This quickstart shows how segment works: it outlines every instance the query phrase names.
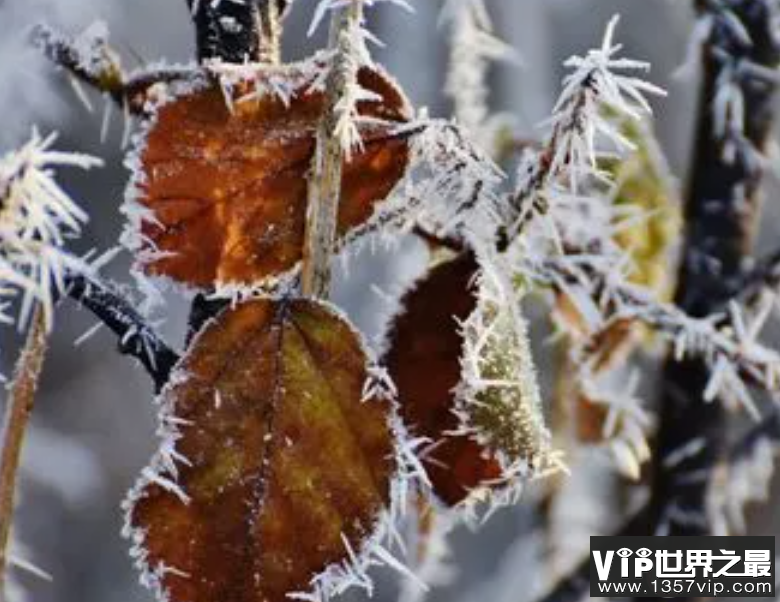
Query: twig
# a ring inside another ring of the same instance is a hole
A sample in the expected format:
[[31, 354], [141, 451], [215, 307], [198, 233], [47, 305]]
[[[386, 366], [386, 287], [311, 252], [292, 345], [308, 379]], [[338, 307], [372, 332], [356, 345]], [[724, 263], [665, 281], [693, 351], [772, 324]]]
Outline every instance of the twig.
[[609, 300], [608, 314], [602, 328], [591, 335], [593, 340], [598, 340], [615, 321], [630, 320], [641, 321], [675, 344], [677, 353], [675, 360], [688, 359], [706, 362], [710, 367], [720, 358], [738, 367], [740, 376], [746, 380], [770, 392], [776, 392], [780, 384], [780, 355], [756, 343], [749, 345], [730, 332], [725, 332], [714, 319], [692, 317], [676, 306], [657, 301], [649, 290], [637, 285], [628, 284], [606, 272], [588, 255], [569, 255], [561, 257], [549, 257], [538, 263], [527, 259], [522, 266], [524, 273], [538, 281], [549, 285], [566, 295], [568, 285], [586, 282], [594, 287], [589, 293], [594, 299]]
[[13, 514], [17, 476], [25, 435], [30, 418], [47, 347], [47, 330], [43, 311], [38, 308], [20, 356], [17, 362], [14, 379], [10, 386], [2, 433], [0, 455], [0, 601], [6, 602], [5, 579], [9, 550], [8, 551]]
[[336, 50], [326, 82], [327, 97], [326, 108], [317, 132], [316, 148], [309, 185], [301, 284], [303, 295], [325, 298], [329, 295], [331, 276], [331, 258], [334, 252], [341, 187], [342, 167], [345, 153], [349, 153], [337, 131], [340, 117], [351, 109], [342, 106], [349, 88], [356, 86], [358, 65], [352, 55], [351, 30], [361, 23], [363, 12], [363, 0], [354, 0], [348, 6], [333, 13], [330, 35], [330, 47]]
[[194, 80], [200, 75], [194, 70], [186, 67], [176, 67], [156, 68], [129, 75], [124, 72], [119, 61], [118, 52], [110, 46], [105, 38], [94, 38], [89, 45], [60, 33], [47, 26], [39, 25], [33, 29], [31, 36], [33, 42], [49, 60], [78, 80], [106, 95], [120, 107], [126, 107], [129, 113], [137, 115], [143, 112], [148, 92], [155, 84]]
[[141, 363], [152, 378], [158, 391], [167, 383], [171, 370], [179, 358], [178, 354], [169, 347], [135, 310], [132, 305], [109, 287], [84, 276], [71, 276], [68, 282], [67, 292], [70, 297], [88, 309], [119, 337], [118, 349], [121, 353], [135, 358]]
[[287, 4], [286, 0], [258, 0], [260, 7], [260, 27], [261, 33], [258, 57], [259, 62], [271, 64], [279, 64], [281, 61], [281, 49], [282, 27], [283, 14]]

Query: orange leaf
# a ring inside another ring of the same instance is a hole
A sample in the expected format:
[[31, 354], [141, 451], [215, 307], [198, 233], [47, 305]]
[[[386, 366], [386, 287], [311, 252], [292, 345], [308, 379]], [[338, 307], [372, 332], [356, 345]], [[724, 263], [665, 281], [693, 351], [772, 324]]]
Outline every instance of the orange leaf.
[[[143, 144], [139, 169], [133, 185], [138, 195], [137, 201], [147, 214], [139, 224], [131, 224], [130, 243], [137, 255], [139, 267], [148, 274], [161, 275], [192, 286], [207, 287], [218, 284], [252, 285], [290, 270], [301, 260], [307, 197], [307, 179], [315, 146], [315, 132], [326, 102], [324, 93], [311, 91], [311, 78], [289, 75], [295, 93], [288, 100], [270, 92], [252, 96], [248, 94], [233, 103], [233, 112], [228, 108], [222, 89], [216, 84], [182, 96], [158, 109]], [[364, 151], [356, 152], [344, 168], [338, 228], [341, 236], [369, 219], [377, 202], [384, 199], [404, 173], [409, 157], [407, 141], [387, 138], [386, 128], [367, 128], [363, 135]], [[384, 74], [363, 68], [359, 74], [359, 83], [382, 99], [359, 102], [359, 114], [391, 122], [402, 122], [409, 119], [408, 104], [402, 92]]]
[[[148, 581], [166, 591], [171, 602], [283, 602], [290, 593], [310, 590], [310, 580], [332, 565], [349, 559], [343, 536], [356, 551], [374, 532], [379, 516], [389, 503], [391, 477], [395, 470], [389, 403], [378, 399], [360, 400], [367, 375], [365, 352], [351, 326], [320, 303], [305, 300], [289, 301], [254, 300], [227, 310], [203, 330], [173, 374], [172, 383], [162, 394], [164, 425], [173, 430], [129, 498], [128, 525]], [[176, 441], [176, 455], [171, 454], [172, 442]]]
[[455, 260], [438, 266], [402, 300], [403, 311], [397, 318], [388, 337], [390, 347], [384, 361], [397, 388], [401, 415], [405, 423], [415, 435], [428, 437], [434, 441], [431, 451], [422, 457], [437, 497], [452, 506], [465, 499], [471, 490], [501, 477], [503, 472], [497, 461], [473, 439], [467, 436], [448, 434], [459, 427], [459, 419], [453, 412], [455, 400], [453, 391], [460, 381], [462, 342], [457, 321], [466, 319], [475, 309], [476, 303], [470, 284], [478, 268], [472, 255], [463, 255]]

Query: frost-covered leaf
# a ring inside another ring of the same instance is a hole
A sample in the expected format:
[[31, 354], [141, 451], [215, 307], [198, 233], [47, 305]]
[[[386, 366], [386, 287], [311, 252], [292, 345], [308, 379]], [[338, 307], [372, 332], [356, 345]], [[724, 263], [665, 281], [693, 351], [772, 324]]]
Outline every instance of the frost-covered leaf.
[[[186, 94], [160, 107], [142, 144], [131, 196], [138, 195], [127, 207], [131, 222], [125, 241], [137, 253], [138, 265], [148, 274], [163, 275], [192, 286], [206, 287], [215, 284], [253, 285], [290, 270], [301, 259], [307, 196], [307, 179], [315, 146], [315, 132], [326, 103], [318, 72], [323, 67], [315, 62], [308, 77], [275, 74], [264, 87], [245, 81], [225, 89], [216, 84]], [[363, 147], [344, 166], [338, 230], [342, 235], [367, 220], [403, 174], [409, 157], [406, 141], [387, 138], [388, 126], [409, 119], [408, 105], [402, 92], [383, 73], [363, 68], [358, 81], [369, 93], [358, 104]]]
[[501, 468], [477, 442], [467, 435], [453, 435], [461, 424], [455, 412], [455, 389], [460, 381], [461, 371], [462, 340], [458, 324], [472, 313], [476, 305], [472, 283], [478, 268], [473, 255], [464, 255], [454, 260], [439, 265], [402, 300], [403, 311], [396, 319], [387, 338], [390, 347], [384, 360], [397, 388], [401, 415], [409, 429], [417, 435], [428, 437], [433, 442], [423, 458], [435, 494], [445, 503], [454, 505], [464, 500], [471, 490], [501, 477]]
[[305, 300], [277, 301], [258, 299], [225, 311], [197, 337], [161, 397], [163, 444], [128, 499], [128, 527], [145, 583], [173, 602], [284, 602], [289, 594], [310, 591], [326, 569], [340, 563], [350, 564], [373, 534], [390, 500], [391, 480], [396, 472], [390, 402], [374, 397], [362, 399], [368, 373], [367, 358], [358, 336], [346, 321], [323, 304]]
[[463, 347], [462, 360], [462, 382], [457, 392], [457, 410], [463, 425], [461, 429], [494, 453], [502, 468], [501, 481], [508, 486], [502, 491], [510, 502], [519, 491], [518, 485], [528, 478], [556, 472], [564, 468], [560, 453], [553, 450], [551, 438], [543, 412], [543, 402], [529, 336], [529, 327], [521, 307], [523, 289], [508, 279], [506, 267], [497, 256], [480, 255], [480, 271], [478, 277], [478, 301], [475, 309], [462, 324]]

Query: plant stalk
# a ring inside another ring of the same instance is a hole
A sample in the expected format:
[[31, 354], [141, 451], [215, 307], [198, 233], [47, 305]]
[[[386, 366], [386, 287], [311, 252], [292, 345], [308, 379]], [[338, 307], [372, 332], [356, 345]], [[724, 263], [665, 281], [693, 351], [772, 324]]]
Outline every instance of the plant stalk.
[[335, 53], [326, 82], [327, 97], [325, 110], [316, 135], [316, 147], [309, 184], [301, 283], [302, 293], [306, 296], [323, 299], [329, 297], [331, 280], [331, 260], [335, 247], [342, 179], [342, 170], [345, 153], [349, 150], [344, 148], [336, 132], [339, 116], [339, 104], [350, 86], [357, 85], [357, 67], [350, 56], [349, 31], [363, 19], [363, 0], [355, 0], [347, 7], [333, 13], [331, 22], [329, 46]]
[[47, 347], [47, 330], [43, 313], [40, 308], [36, 312], [16, 367], [13, 381], [9, 387], [8, 402], [2, 430], [0, 456], [0, 602], [6, 602], [6, 576], [17, 479], [23, 445], [32, 410]]

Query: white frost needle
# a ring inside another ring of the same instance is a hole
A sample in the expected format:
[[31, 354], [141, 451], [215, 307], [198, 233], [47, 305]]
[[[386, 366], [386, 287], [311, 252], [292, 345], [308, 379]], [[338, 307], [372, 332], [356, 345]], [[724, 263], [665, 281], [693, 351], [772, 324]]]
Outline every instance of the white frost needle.
[[637, 120], [652, 112], [646, 95], [665, 96], [666, 92], [661, 88], [625, 72], [649, 71], [649, 63], [617, 56], [623, 46], [614, 42], [614, 33], [619, 20], [616, 15], [608, 24], [601, 46], [588, 52], [583, 56], [573, 56], [563, 64], [572, 71], [563, 79], [563, 88], [549, 121], [550, 132], [541, 152], [528, 154], [520, 165], [518, 186], [512, 200], [513, 210], [517, 212], [508, 237], [513, 240], [522, 231], [534, 213], [545, 213], [551, 200], [563, 185], [575, 194], [592, 182], [605, 182], [609, 178], [598, 168], [599, 160], [607, 153], [597, 144], [602, 138], [618, 151], [633, 150], [633, 144], [624, 137], [617, 125], [625, 118]]
[[87, 269], [85, 262], [63, 250], [65, 241], [80, 234], [82, 225], [87, 222], [88, 216], [60, 187], [54, 179], [53, 167], [65, 166], [86, 169], [102, 165], [99, 159], [84, 155], [51, 151], [56, 135], [43, 138], [34, 132], [31, 140], [19, 150], [0, 157], [0, 295], [9, 298], [21, 294], [21, 309], [17, 321], [21, 328], [26, 323], [30, 308], [36, 300], [41, 303], [46, 317], [47, 325], [51, 326], [54, 301], [64, 288], [66, 274], [71, 271], [83, 271]]

